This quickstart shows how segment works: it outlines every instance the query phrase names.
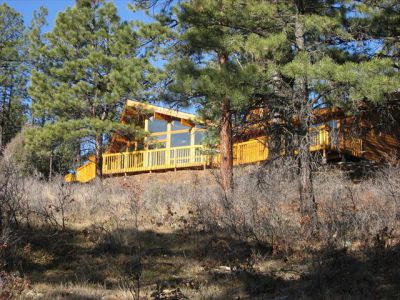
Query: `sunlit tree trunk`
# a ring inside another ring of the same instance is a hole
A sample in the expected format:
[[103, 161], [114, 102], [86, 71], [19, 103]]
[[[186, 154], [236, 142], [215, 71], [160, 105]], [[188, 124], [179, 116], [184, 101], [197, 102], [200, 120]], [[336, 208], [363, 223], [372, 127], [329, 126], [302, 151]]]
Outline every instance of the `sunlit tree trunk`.
[[98, 135], [96, 138], [96, 176], [100, 178], [102, 178], [102, 160], [103, 148], [103, 144], [102, 135]]
[[[232, 125], [231, 114], [230, 101], [226, 96], [221, 102], [221, 116], [222, 114], [220, 137], [220, 148], [221, 160], [220, 164], [221, 182], [223, 189], [226, 194], [230, 194], [233, 188], [233, 162], [232, 139]], [[219, 55], [219, 63], [222, 68], [225, 63], [227, 59], [226, 55]]]

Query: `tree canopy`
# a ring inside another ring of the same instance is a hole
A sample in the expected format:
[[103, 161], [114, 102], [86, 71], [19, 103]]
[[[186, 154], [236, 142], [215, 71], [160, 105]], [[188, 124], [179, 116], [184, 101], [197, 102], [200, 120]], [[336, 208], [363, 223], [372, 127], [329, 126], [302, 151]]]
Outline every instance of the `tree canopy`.
[[1, 152], [5, 146], [21, 129], [26, 120], [27, 106], [26, 102], [27, 96], [28, 71], [26, 60], [26, 34], [22, 16], [4, 3], [0, 5], [0, 147]]
[[58, 15], [53, 30], [41, 35], [39, 28], [34, 28], [36, 34], [32, 35], [30, 53], [36, 64], [31, 77], [32, 82], [29, 91], [32, 101], [32, 109], [36, 122], [41, 125], [32, 131], [31, 145], [42, 149], [45, 144], [52, 152], [65, 143], [73, 143], [79, 147], [78, 154], [85, 146], [96, 150], [97, 160], [100, 164], [104, 144], [112, 133], [130, 134], [140, 130], [134, 126], [122, 124], [118, 121], [127, 97], [141, 98], [146, 87], [156, 80], [155, 69], [150, 62], [148, 54], [142, 49], [143, 37], [138, 29], [139, 22], [122, 22], [112, 2], [82, 0]]

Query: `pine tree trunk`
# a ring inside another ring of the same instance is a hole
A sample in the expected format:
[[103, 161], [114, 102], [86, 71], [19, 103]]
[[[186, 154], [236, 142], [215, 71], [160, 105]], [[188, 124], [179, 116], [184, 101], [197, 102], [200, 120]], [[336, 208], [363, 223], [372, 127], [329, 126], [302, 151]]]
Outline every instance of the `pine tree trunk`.
[[222, 121], [220, 135], [220, 143], [221, 161], [220, 165], [221, 181], [224, 191], [228, 194], [232, 191], [233, 187], [233, 162], [232, 139], [232, 129], [230, 109], [230, 104], [228, 99], [223, 99], [221, 106], [222, 116]]
[[96, 137], [96, 176], [100, 178], [102, 178], [102, 161], [103, 147], [102, 138], [102, 134], [101, 134]]
[[[312, 160], [311, 154], [309, 150], [310, 144], [309, 129], [312, 123], [313, 113], [312, 107], [308, 98], [307, 80], [304, 76], [296, 79], [295, 86], [295, 106], [298, 117], [297, 131], [299, 170], [299, 183], [300, 205], [301, 212], [305, 215], [310, 215], [313, 221], [316, 221], [317, 215], [315, 197], [313, 187]], [[297, 5], [298, 12], [297, 13], [295, 23], [295, 31], [296, 45], [299, 53], [305, 50], [305, 43], [303, 26], [299, 17], [303, 7], [303, 2], [299, 1]]]
[[0, 150], [2, 153], [4, 145], [5, 126], [5, 116], [7, 93], [7, 88], [5, 84], [3, 87], [2, 103], [1, 104], [2, 115], [0, 125], [1, 126], [0, 133]]
[[53, 167], [53, 153], [50, 153], [49, 166], [49, 181], [53, 180], [52, 179]]
[[[221, 102], [221, 110], [222, 118], [221, 122], [220, 141], [220, 150], [221, 160], [220, 164], [221, 182], [222, 187], [224, 191], [227, 195], [230, 195], [233, 189], [233, 162], [232, 139], [232, 124], [230, 108], [230, 100], [226, 97], [224, 97]], [[219, 63], [221, 67], [226, 63], [227, 57], [225, 54], [219, 56]]]

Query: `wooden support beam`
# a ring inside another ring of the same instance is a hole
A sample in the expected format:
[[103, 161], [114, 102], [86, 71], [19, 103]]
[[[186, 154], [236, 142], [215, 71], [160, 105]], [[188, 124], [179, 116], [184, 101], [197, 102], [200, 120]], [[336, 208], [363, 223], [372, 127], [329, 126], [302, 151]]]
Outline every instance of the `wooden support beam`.
[[170, 165], [171, 159], [170, 155], [171, 141], [171, 134], [172, 126], [172, 122], [170, 119], [167, 124], [167, 132], [166, 149], [167, 147], [165, 158], [166, 156], [166, 164], [169, 165]]
[[189, 120], [183, 119], [181, 119], [181, 124], [185, 126], [192, 127], [194, 127], [195, 124]]
[[[173, 130], [172, 129], [172, 125], [170, 129], [170, 134], [187, 133], [191, 132], [190, 131], [190, 129]], [[168, 129], [167, 127], [167, 131], [159, 132], [155, 132], [150, 134], [150, 136], [157, 136], [168, 135]], [[169, 124], [171, 124], [170, 122]]]
[[163, 120], [169, 122], [171, 122], [173, 119], [173, 117], [163, 114], [155, 112], [154, 114], [154, 118], [158, 120]]
[[[149, 120], [147, 117], [144, 122], [144, 129], [147, 133], [149, 129]], [[147, 150], [148, 150], [148, 139], [146, 136], [144, 139], [144, 149]], [[148, 165], [147, 156], [148, 155], [144, 155], [143, 163], [145, 167], [146, 166]]]
[[193, 146], [195, 146], [195, 135], [196, 131], [195, 130], [194, 131], [195, 127], [192, 127], [190, 131], [190, 146], [192, 146], [190, 149], [190, 163], [194, 163], [195, 161], [195, 148]]

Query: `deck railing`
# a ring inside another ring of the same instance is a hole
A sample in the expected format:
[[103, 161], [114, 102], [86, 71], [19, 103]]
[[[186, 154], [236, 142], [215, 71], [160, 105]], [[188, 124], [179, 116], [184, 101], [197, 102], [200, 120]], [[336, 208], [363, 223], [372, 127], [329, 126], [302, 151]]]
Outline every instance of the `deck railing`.
[[[195, 167], [207, 167], [218, 166], [220, 161], [220, 156], [218, 151], [208, 151], [202, 146], [196, 145], [194, 146], [188, 146], [160, 149], [118, 153], [109, 153], [103, 154], [103, 160], [102, 171], [104, 175], [131, 173], [150, 171]], [[342, 141], [338, 132], [333, 130], [326, 125], [322, 125], [311, 128], [309, 136], [310, 140], [310, 151], [324, 151], [329, 149], [344, 148], [356, 155], [361, 155], [362, 151], [362, 141], [359, 139], [354, 139], [350, 141]], [[243, 142], [233, 144], [233, 163], [235, 166], [263, 161], [268, 159], [267, 137], [262, 137]], [[67, 175], [66, 181], [88, 182], [96, 177], [96, 165], [92, 160], [76, 170], [76, 176]]]
[[269, 154], [266, 139], [267, 138], [263, 137], [262, 138], [250, 140], [245, 142], [237, 143], [233, 145], [233, 165], [240, 165], [258, 162], [260, 161], [267, 160]]
[[64, 178], [65, 182], [69, 183], [71, 182], [75, 182], [76, 180], [76, 176], [74, 174], [70, 173], [64, 176]]
[[131, 152], [103, 154], [103, 174], [110, 174], [127, 173], [166, 169], [170, 169], [197, 166], [202, 166], [208, 164], [208, 156], [204, 154], [204, 150], [202, 146], [188, 146], [186, 147], [179, 147], [163, 149], [159, 149], [139, 151]]
[[323, 150], [326, 150], [330, 145], [329, 127], [326, 125], [321, 125], [319, 126], [313, 127], [309, 132], [310, 146], [310, 150], [311, 152]]
[[82, 166], [76, 169], [76, 173], [75, 178], [77, 182], [88, 182], [92, 180], [96, 177], [96, 163], [92, 161], [90, 161], [88, 162]]
[[[214, 153], [197, 144], [196, 146], [188, 146], [160, 149], [120, 153], [103, 154], [103, 175], [113, 174], [128, 173], [167, 169], [174, 169], [192, 167], [205, 167], [219, 164], [219, 153]], [[234, 165], [238, 165], [243, 164], [266, 160], [268, 156], [268, 149], [265, 143], [265, 139], [260, 139], [234, 144], [233, 151]]]

